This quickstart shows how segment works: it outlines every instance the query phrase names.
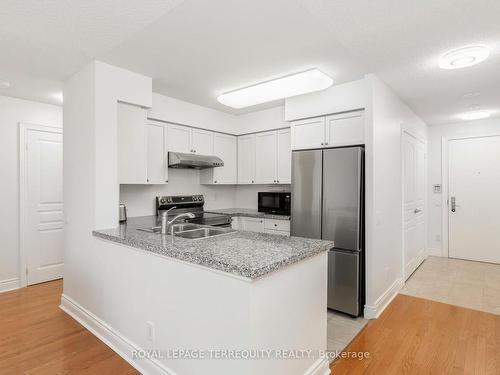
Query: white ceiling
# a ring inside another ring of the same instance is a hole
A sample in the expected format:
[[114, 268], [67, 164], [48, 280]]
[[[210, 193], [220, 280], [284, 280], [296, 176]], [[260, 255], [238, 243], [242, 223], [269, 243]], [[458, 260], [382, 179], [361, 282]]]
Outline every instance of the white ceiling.
[[[337, 84], [359, 78], [365, 73], [375, 72], [430, 125], [456, 121], [456, 115], [477, 104], [483, 109], [495, 109], [500, 112], [500, 23], [498, 19], [500, 4], [498, 0], [234, 0], [101, 0], [97, 2], [74, 1], [4, 0], [0, 9], [0, 79], [11, 80], [12, 88], [0, 90], [0, 94], [57, 103], [51, 95], [61, 89], [61, 82], [89, 61], [95, 58], [153, 77], [154, 91], [198, 104], [235, 113], [242, 113], [278, 104], [274, 103], [238, 111], [222, 106], [215, 99], [218, 94], [268, 79], [316, 67], [333, 77]], [[492, 47], [492, 55], [486, 62], [464, 70], [439, 70], [436, 59], [446, 50], [472, 43], [484, 43]], [[480, 91], [480, 96], [463, 99], [463, 94]]]

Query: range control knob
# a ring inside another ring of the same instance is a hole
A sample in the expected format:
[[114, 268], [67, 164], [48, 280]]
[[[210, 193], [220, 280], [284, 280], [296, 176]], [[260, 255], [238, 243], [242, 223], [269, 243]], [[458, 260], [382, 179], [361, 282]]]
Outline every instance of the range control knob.
[[192, 199], [193, 201], [197, 201], [198, 200], [197, 196], [193, 196]]
[[165, 198], [161, 198], [160, 201], [160, 203], [164, 204], [166, 202]]
[[169, 197], [167, 200], [167, 203], [171, 203], [172, 201], [171, 197], [170, 199]]

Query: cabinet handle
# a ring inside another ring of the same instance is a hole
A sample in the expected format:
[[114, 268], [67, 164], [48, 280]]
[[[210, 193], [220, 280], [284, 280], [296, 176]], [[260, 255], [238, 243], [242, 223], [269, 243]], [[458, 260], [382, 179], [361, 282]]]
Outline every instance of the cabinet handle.
[[328, 142], [325, 142], [325, 145], [328, 145]]
[[251, 183], [254, 183], [254, 180], [252, 180]]
[[164, 181], [166, 182], [167, 183], [168, 183], [168, 179]]
[[277, 227], [277, 224], [275, 222], [274, 226]]
[[322, 143], [321, 141], [321, 145], [324, 145], [323, 141]]
[[215, 183], [217, 183], [216, 179], [214, 182]]
[[149, 178], [147, 178], [147, 182], [149, 183]]
[[279, 180], [277, 180], [277, 183], [279, 183]]

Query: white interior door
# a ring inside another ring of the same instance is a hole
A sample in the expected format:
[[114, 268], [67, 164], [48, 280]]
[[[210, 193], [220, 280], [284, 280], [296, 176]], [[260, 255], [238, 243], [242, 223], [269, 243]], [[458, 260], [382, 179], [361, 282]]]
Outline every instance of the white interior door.
[[496, 263], [500, 263], [500, 136], [474, 138], [450, 140], [448, 144], [448, 183], [449, 247], [449, 257], [456, 258]]
[[408, 134], [404, 132], [403, 137], [403, 179], [404, 219], [404, 251], [403, 255], [404, 263], [404, 271], [405, 279], [408, 279], [425, 258], [426, 237], [425, 222], [425, 186], [426, 156], [424, 143]]
[[25, 257], [26, 271], [26, 279], [28, 285], [61, 278], [63, 270], [63, 147], [62, 134], [58, 131], [42, 131], [29, 129], [26, 134], [25, 171], [23, 242], [23, 249]]

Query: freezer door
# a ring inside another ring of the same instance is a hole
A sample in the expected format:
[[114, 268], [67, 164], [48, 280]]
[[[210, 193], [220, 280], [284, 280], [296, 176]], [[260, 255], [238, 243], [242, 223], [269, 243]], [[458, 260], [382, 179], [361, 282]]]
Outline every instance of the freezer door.
[[360, 279], [360, 258], [362, 253], [358, 252], [346, 252], [333, 249], [328, 252], [328, 297], [327, 304], [328, 308], [346, 313], [353, 316], [358, 316], [360, 313], [360, 289], [359, 285]]
[[296, 151], [292, 152], [292, 174], [291, 197], [291, 235], [296, 236], [321, 239], [321, 227], [322, 171], [322, 150], [310, 150], [308, 151]]
[[335, 248], [361, 251], [362, 208], [363, 149], [358, 147], [323, 150], [323, 196], [322, 219], [322, 239], [335, 241]]

